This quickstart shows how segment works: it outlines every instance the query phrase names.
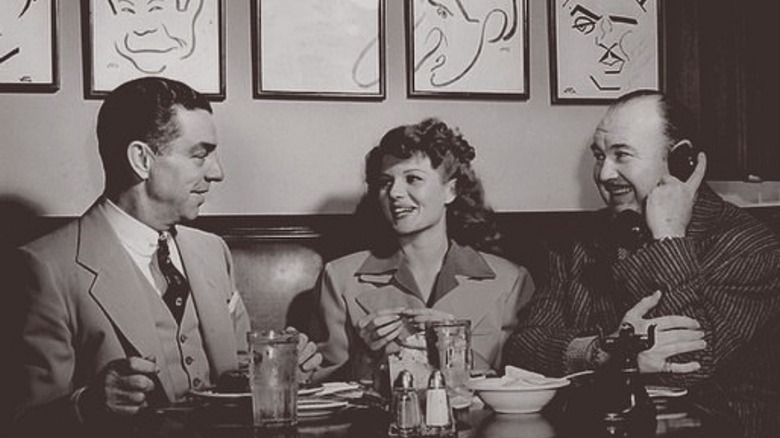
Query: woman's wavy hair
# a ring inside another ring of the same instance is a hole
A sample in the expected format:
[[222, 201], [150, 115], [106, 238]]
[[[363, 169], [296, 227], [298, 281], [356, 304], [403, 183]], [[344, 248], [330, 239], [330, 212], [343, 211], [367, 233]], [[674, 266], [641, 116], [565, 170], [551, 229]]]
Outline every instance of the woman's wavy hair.
[[435, 170], [443, 166], [444, 181], [455, 180], [456, 197], [447, 207], [446, 219], [448, 236], [461, 245], [467, 245], [486, 252], [499, 253], [498, 241], [500, 237], [495, 224], [492, 210], [485, 205], [482, 184], [471, 165], [476, 151], [459, 132], [436, 118], [428, 118], [417, 124], [399, 126], [387, 132], [378, 144], [366, 156], [365, 175], [367, 190], [356, 210], [356, 216], [364, 227], [369, 240], [369, 247], [376, 255], [388, 255], [398, 249], [398, 237], [382, 213], [379, 203], [380, 178], [383, 158], [387, 156], [406, 159], [416, 155], [427, 156]]

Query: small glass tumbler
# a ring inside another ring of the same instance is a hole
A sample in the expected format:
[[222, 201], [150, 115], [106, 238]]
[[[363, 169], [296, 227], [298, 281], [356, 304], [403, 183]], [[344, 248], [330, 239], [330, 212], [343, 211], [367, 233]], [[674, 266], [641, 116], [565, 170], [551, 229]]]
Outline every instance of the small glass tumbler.
[[292, 426], [297, 423], [297, 384], [296, 375], [298, 364], [298, 357], [297, 348], [299, 337], [297, 333], [269, 330], [260, 332], [252, 331], [247, 334], [250, 353], [249, 379], [252, 396], [253, 426], [264, 428], [276, 428]]
[[471, 368], [471, 324], [469, 320], [444, 320], [426, 323], [426, 343], [428, 359], [433, 368], [440, 370], [446, 382], [447, 390], [453, 408], [460, 409], [468, 407], [471, 403], [473, 395], [468, 386], [468, 382]]

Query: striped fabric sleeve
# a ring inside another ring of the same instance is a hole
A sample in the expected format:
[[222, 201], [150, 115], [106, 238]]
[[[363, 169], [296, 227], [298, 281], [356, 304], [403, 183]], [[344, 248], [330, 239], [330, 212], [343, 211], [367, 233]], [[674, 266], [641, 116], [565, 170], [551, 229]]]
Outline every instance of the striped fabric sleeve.
[[[704, 330], [707, 347], [703, 350], [674, 356], [671, 360], [678, 363], [697, 361], [702, 365], [699, 371], [683, 375], [667, 375], [660, 377], [661, 383], [688, 386], [713, 375], [719, 363], [740, 351], [773, 315], [780, 313], [780, 247], [776, 236], [764, 226], [735, 208], [722, 206], [722, 201], [704, 200], [694, 236], [653, 242], [612, 266], [612, 274], [619, 292], [628, 295], [627, 302], [635, 302], [659, 289], [663, 291], [661, 302], [645, 316], [651, 318], [667, 315], [683, 315], [696, 319]], [[573, 340], [595, 332], [586, 324], [600, 324], [607, 329], [623, 317], [618, 302], [606, 307], [598, 301], [603, 294], [588, 287], [584, 273], [589, 258], [582, 244], [575, 244], [569, 252], [550, 253], [546, 285], [538, 290], [530, 304], [520, 312], [518, 328], [506, 343], [504, 359], [507, 363], [551, 375], [562, 375], [573, 362], [566, 354], [579, 351], [571, 346]]]
[[571, 342], [578, 334], [578, 330], [568, 328], [564, 319], [566, 312], [566, 300], [564, 284], [568, 280], [564, 277], [567, 272], [563, 256], [555, 253], [549, 253], [547, 284], [535, 293], [529, 304], [520, 311], [518, 327], [508, 340], [504, 348], [504, 361], [506, 365], [511, 365], [542, 373], [548, 376], [560, 376], [566, 373], [568, 362], [566, 352]]
[[665, 376], [669, 384], [688, 386], [711, 375], [714, 371], [714, 343], [712, 321], [716, 316], [709, 307], [703, 304], [702, 294], [707, 292], [703, 281], [701, 267], [692, 238], [674, 238], [649, 244], [631, 257], [626, 258], [612, 267], [618, 282], [624, 286], [623, 291], [629, 294], [635, 302], [657, 290], [661, 290], [663, 294], [658, 305], [647, 314], [646, 319], [666, 315], [678, 315], [687, 316], [697, 320], [705, 332], [704, 337], [707, 344], [704, 350], [680, 354], [669, 360], [677, 363], [698, 362], [702, 367], [693, 373]]
[[674, 362], [698, 361], [702, 368], [695, 373], [662, 376], [663, 383], [689, 386], [712, 375], [720, 362], [746, 343], [763, 324], [775, 313], [780, 305], [780, 255], [774, 237], [767, 231], [748, 222], [731, 228], [728, 232], [713, 236], [706, 251], [697, 251], [696, 242], [688, 238], [678, 238], [655, 242], [614, 266], [615, 276], [622, 282], [626, 290], [636, 301], [660, 288], [664, 293], [661, 302], [646, 316], [683, 315], [696, 319], [704, 330], [707, 347], [701, 351], [678, 355], [670, 360]]

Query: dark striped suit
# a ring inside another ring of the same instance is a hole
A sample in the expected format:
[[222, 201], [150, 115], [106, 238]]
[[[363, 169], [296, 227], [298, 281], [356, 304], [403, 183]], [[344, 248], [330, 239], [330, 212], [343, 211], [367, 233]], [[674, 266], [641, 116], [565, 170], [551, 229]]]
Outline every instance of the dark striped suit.
[[674, 358], [682, 362], [697, 360], [703, 365], [699, 371], [689, 374], [654, 376], [663, 383], [687, 387], [694, 393], [708, 394], [708, 400], [737, 415], [751, 437], [763, 435], [761, 418], [777, 423], [780, 392], [780, 365], [777, 352], [780, 342], [777, 338], [780, 309], [780, 243], [776, 235], [753, 217], [721, 199], [706, 186], [702, 186], [693, 210], [686, 237], [649, 243], [624, 259], [603, 262], [595, 238], [587, 237], [550, 252], [547, 277], [542, 279], [542, 286], [519, 315], [520, 324], [505, 346], [505, 359], [507, 363], [551, 375], [561, 375], [565, 372], [567, 347], [574, 338], [594, 334], [599, 326], [607, 334], [615, 331], [623, 315], [641, 299], [659, 289], [665, 291], [658, 305], [646, 316], [683, 315], [697, 319], [706, 333], [707, 349]]

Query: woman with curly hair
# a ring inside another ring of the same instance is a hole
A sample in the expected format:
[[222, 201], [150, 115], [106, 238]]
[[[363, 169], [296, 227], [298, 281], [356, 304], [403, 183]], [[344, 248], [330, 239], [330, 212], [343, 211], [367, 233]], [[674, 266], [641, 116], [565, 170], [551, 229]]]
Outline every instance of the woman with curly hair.
[[482, 186], [471, 166], [476, 151], [459, 133], [438, 119], [427, 119], [418, 124], [402, 126], [390, 130], [366, 156], [366, 181], [368, 189], [356, 212], [365, 227], [370, 250], [351, 254], [326, 264], [319, 281], [319, 308], [325, 333], [320, 348], [324, 358], [323, 368], [315, 374], [315, 379], [361, 379], [373, 376], [377, 365], [404, 340], [406, 323], [418, 325], [428, 321], [457, 318], [471, 320], [474, 369], [497, 369], [501, 363], [501, 347], [517, 322], [517, 312], [529, 299], [535, 287], [527, 271], [502, 258], [482, 251], [494, 251], [497, 235], [490, 210], [485, 206]]

